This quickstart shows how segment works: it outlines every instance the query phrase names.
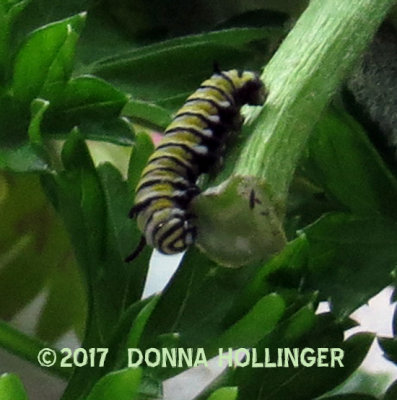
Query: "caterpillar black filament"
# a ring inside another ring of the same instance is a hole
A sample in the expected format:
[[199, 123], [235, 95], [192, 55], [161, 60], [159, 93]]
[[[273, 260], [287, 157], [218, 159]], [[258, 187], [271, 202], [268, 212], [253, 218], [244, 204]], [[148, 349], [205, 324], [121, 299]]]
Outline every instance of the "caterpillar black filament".
[[[264, 86], [257, 74], [247, 71], [229, 70], [231, 71], [217, 71], [190, 96], [165, 131], [164, 137], [148, 161], [136, 189], [135, 204], [130, 213], [130, 217], [137, 217], [137, 225], [144, 235], [140, 248], [146, 243], [165, 254], [173, 254], [183, 251], [194, 242], [196, 234], [193, 215], [189, 211], [189, 203], [199, 192], [196, 183], [198, 176], [206, 171], [220, 157], [229, 133], [239, 129], [243, 121], [239, 110], [243, 104], [256, 105], [263, 104], [266, 96]], [[138, 249], [125, 260], [130, 262], [137, 254]]]

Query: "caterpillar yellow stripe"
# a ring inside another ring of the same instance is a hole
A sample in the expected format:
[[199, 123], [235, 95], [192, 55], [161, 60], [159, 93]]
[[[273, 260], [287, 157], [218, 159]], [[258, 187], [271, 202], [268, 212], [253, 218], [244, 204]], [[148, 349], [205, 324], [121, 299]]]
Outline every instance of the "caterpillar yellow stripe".
[[[136, 188], [135, 204], [130, 213], [130, 217], [136, 217], [138, 226], [143, 235], [140, 247], [146, 243], [165, 254], [175, 254], [183, 251], [194, 242], [196, 235], [194, 217], [189, 211], [189, 203], [199, 192], [196, 183], [199, 175], [207, 171], [222, 154], [228, 135], [240, 128], [242, 121], [240, 110], [243, 104], [260, 105], [265, 101], [266, 92], [263, 84], [256, 73], [248, 71], [239, 71], [234, 69], [227, 71], [217, 71], [198, 88], [187, 100], [165, 131], [163, 139], [149, 159]], [[125, 260], [130, 262], [137, 254], [137, 250]]]

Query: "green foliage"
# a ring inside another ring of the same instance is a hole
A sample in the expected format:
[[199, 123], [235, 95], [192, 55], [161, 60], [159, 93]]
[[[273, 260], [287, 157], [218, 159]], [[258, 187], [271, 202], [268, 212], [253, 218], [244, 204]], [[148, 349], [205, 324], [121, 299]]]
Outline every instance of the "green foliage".
[[[343, 368], [299, 367], [271, 368], [227, 367], [216, 381], [197, 396], [195, 400], [274, 399], [308, 400], [319, 396], [331, 400], [371, 400], [371, 394], [329, 394], [357, 370], [372, 344], [375, 335], [363, 332], [344, 340], [344, 334], [354, 323], [348, 316], [395, 279], [397, 227], [396, 218], [397, 181], [369, 140], [366, 131], [345, 110], [332, 106], [319, 115], [333, 91], [323, 90], [320, 103], [310, 108], [311, 89], [326, 87], [325, 63], [312, 74], [283, 80], [283, 60], [271, 66], [278, 74], [282, 100], [288, 102], [294, 93], [293, 117], [305, 113], [305, 129], [314, 128], [310, 139], [292, 147], [287, 139], [295, 132], [285, 124], [289, 114], [265, 104], [266, 119], [274, 110], [281, 125], [273, 158], [264, 170], [287, 164], [285, 154], [291, 152], [291, 171], [296, 170], [294, 182], [277, 182], [276, 187], [289, 188], [288, 204], [280, 204], [270, 189], [269, 203], [280, 231], [284, 225], [289, 242], [269, 261], [255, 261], [240, 269], [226, 269], [192, 246], [163, 291], [152, 298], [142, 299], [151, 251], [147, 246], [130, 265], [123, 262], [141, 240], [135, 221], [127, 218], [141, 172], [154, 147], [146, 128], [162, 130], [185, 97], [211, 72], [214, 60], [223, 68], [262, 68], [287, 32], [285, 21], [306, 2], [265, 8], [261, 2], [198, 1], [195, 13], [189, 13], [189, 2], [155, 2], [149, 6], [143, 1], [92, 2], [49, 0], [13, 0], [0, 3], [0, 318], [10, 320], [40, 294], [47, 294], [31, 338], [4, 322], [0, 323], [0, 346], [34, 363], [39, 350], [73, 329], [82, 340], [81, 348], [109, 348], [104, 367], [97, 365], [65, 370], [57, 364], [46, 370], [69, 380], [61, 400], [144, 399], [162, 398], [162, 381], [188, 369], [187, 365], [178, 366], [127, 368], [127, 348], [203, 349], [208, 358], [218, 355], [219, 348], [247, 348], [259, 363], [265, 360], [264, 348], [274, 352], [278, 348], [343, 348]], [[93, 144], [86, 139], [131, 148], [131, 153], [114, 151], [127, 176], [109, 162], [97, 165], [92, 155]], [[15, 375], [0, 376], [0, 399], [26, 400], [22, 384]], [[359, 45], [348, 47], [350, 61], [359, 56], [372, 33], [358, 25]], [[396, 337], [378, 339], [387, 358], [397, 364]], [[320, 55], [337, 67], [343, 50], [329, 42]], [[293, 44], [306, 39], [303, 32], [311, 27], [301, 24], [289, 33]], [[319, 0], [309, 7], [309, 15], [328, 17]], [[318, 302], [330, 301], [332, 313], [316, 314]], [[335, 91], [348, 70], [344, 65], [332, 80]], [[365, 9], [368, 0], [360, 0], [350, 7], [351, 14]], [[376, 19], [380, 21], [387, 8], [387, 0], [382, 0]], [[387, 390], [384, 400], [395, 399], [396, 383]], [[258, 229], [257, 242], [263, 247], [263, 229]], [[174, 13], [158, 17], [172, 3]], [[258, 154], [267, 151], [261, 142], [257, 146]], [[227, 161], [225, 171], [233, 170], [234, 162]], [[343, 15], [333, 15], [343, 28]], [[273, 83], [269, 94], [278, 93]], [[260, 221], [253, 211], [250, 220]], [[178, 24], [175, 15], [184, 16]], [[212, 207], [204, 204], [203, 213]]]
[[[1, 174], [1, 189], [2, 197], [0, 215], [2, 222], [0, 230], [0, 245], [2, 250], [0, 276], [0, 317], [8, 321], [33, 300], [44, 287], [48, 292], [47, 299], [36, 326], [37, 334], [43, 339], [52, 341], [58, 338], [73, 326], [82, 335], [84, 325], [85, 303], [85, 296], [72, 251], [66, 232], [60, 219], [48, 205], [48, 201], [43, 195], [38, 179], [33, 176]], [[61, 303], [64, 316], [61, 320], [56, 318]], [[74, 295], [70, 298], [69, 291], [73, 291]], [[28, 198], [25, 193], [30, 193]]]
[[[201, 81], [211, 74], [214, 60], [218, 62], [224, 70], [239, 63], [239, 60], [250, 60], [259, 55], [257, 42], [264, 42], [271, 34], [282, 33], [266, 28], [236, 28], [215, 32], [174, 39], [136, 49], [116, 57], [98, 61], [84, 68], [84, 71], [104, 78], [133, 95], [133, 99], [146, 100], [173, 110], [198, 86]], [[258, 68], [260, 64], [257, 60], [256, 65], [249, 65], [239, 64], [245, 67]], [[157, 65], [165, 65], [168, 67], [159, 69]]]
[[208, 399], [209, 400], [234, 400], [237, 398], [238, 392], [236, 387], [224, 387], [226, 388], [221, 388], [215, 391]]
[[371, 144], [363, 128], [352, 118], [342, 111], [332, 110], [322, 118], [315, 128], [315, 133], [309, 140], [307, 161], [304, 165], [304, 172], [311, 178], [314, 183], [322, 185], [327, 195], [339, 202], [341, 206], [356, 215], [366, 216], [375, 214], [396, 219], [396, 212], [393, 202], [397, 194], [396, 179]]
[[122, 370], [108, 374], [99, 380], [93, 388], [86, 400], [104, 400], [112, 398], [122, 400], [131, 400], [136, 399], [141, 378], [142, 372], [139, 368], [137, 369], [130, 369]]
[[[75, 47], [84, 21], [84, 15], [79, 15], [74, 17], [55, 23], [46, 26], [33, 32], [27, 39], [17, 54], [14, 64], [14, 68], [11, 89], [17, 102], [24, 104], [29, 104], [35, 98], [40, 97], [51, 98], [51, 92], [58, 89], [57, 85], [64, 85], [71, 73]], [[25, 73], [29, 70], [29, 74]]]
[[[331, 298], [334, 312], [343, 317], [348, 315], [361, 304], [365, 304], [369, 299], [383, 288], [392, 282], [391, 275], [397, 255], [392, 243], [397, 232], [395, 224], [381, 218], [364, 218], [343, 214], [329, 214], [304, 230], [309, 246], [308, 286], [319, 288], [324, 298]], [[378, 266], [375, 270], [372, 265]], [[323, 240], [325, 234], [327, 239]], [[327, 275], [329, 279], [324, 279]]]
[[1, 399], [6, 400], [27, 400], [27, 396], [21, 381], [16, 375], [12, 374], [5, 374], [0, 376], [0, 395]]
[[[284, 399], [290, 396], [299, 399], [315, 398], [341, 383], [361, 364], [374, 338], [371, 334], [358, 334], [343, 342], [340, 333], [340, 328], [330, 323], [324, 318], [318, 318], [311, 331], [300, 338], [300, 346], [321, 347], [339, 347], [345, 351], [343, 362], [345, 368], [316, 368], [312, 369], [303, 367], [293, 368], [282, 368], [257, 370], [248, 375], [246, 369], [236, 370], [233, 382], [240, 386], [239, 399], [249, 398]], [[280, 347], [284, 346], [295, 347], [299, 342], [291, 341], [281, 333], [280, 337], [276, 339]]]

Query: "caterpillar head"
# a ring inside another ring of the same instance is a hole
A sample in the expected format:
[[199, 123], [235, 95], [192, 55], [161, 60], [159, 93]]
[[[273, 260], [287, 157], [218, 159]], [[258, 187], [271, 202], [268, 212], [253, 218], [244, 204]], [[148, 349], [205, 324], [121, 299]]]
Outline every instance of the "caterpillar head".
[[146, 234], [149, 238], [152, 245], [164, 254], [175, 254], [183, 251], [194, 242], [196, 235], [196, 230], [190, 219], [188, 217], [181, 209], [165, 209], [162, 213], [162, 220], [158, 222], [152, 231], [147, 230]]
[[237, 76], [235, 82], [236, 88], [236, 92], [235, 96], [241, 105], [245, 104], [252, 105], [262, 105], [265, 101], [267, 96], [267, 92], [263, 83], [258, 74], [250, 71], [238, 71]]

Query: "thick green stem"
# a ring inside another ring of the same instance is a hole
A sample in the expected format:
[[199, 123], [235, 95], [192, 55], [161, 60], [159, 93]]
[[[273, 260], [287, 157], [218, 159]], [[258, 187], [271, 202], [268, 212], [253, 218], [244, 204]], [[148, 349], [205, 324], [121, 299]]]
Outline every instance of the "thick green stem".
[[266, 104], [262, 109], [251, 107], [245, 126], [250, 132], [245, 141], [230, 178], [220, 185], [209, 189], [195, 199], [192, 206], [195, 215], [200, 216], [197, 220], [197, 245], [211, 258], [223, 265], [234, 267], [266, 260], [285, 246], [286, 240], [283, 230], [282, 223], [289, 186], [309, 135], [330, 100], [367, 46], [395, 0], [312, 0], [309, 5], [265, 69], [263, 75], [269, 94]]
[[252, 133], [247, 140], [235, 168], [235, 173], [239, 175], [254, 176], [264, 179], [273, 194], [283, 204], [287, 195], [289, 185], [309, 134], [332, 96], [364, 50], [395, 0], [312, 0], [275, 55], [264, 70], [263, 77], [269, 92], [269, 96], [265, 106], [255, 121]]
[[[0, 321], [0, 347], [14, 354], [15, 354], [39, 367], [38, 356], [39, 352], [44, 348], [51, 347], [37, 339], [28, 336], [19, 331], [2, 321]], [[71, 375], [71, 368], [64, 368], [60, 366], [59, 361], [61, 358], [61, 354], [56, 351], [56, 355], [58, 362], [49, 368], [43, 367], [45, 371], [66, 379]]]

